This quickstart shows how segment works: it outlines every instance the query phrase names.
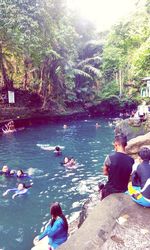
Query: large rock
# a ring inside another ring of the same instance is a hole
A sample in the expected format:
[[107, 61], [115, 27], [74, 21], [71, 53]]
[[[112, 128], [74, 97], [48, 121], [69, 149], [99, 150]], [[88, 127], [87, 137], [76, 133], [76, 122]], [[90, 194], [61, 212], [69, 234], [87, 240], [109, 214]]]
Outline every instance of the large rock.
[[137, 250], [149, 249], [150, 226], [149, 222], [150, 214], [150, 209], [142, 207], [136, 204], [132, 201], [128, 195], [124, 194], [114, 194], [107, 197], [94, 208], [91, 213], [80, 228], [76, 231], [74, 235], [70, 237], [67, 242], [60, 246], [58, 249], [63, 250], [97, 250], [102, 249], [107, 250], [120, 249], [124, 250], [128, 249], [132, 250], [139, 249]]
[[[124, 119], [126, 120], [122, 120], [118, 122], [117, 122], [115, 130], [115, 134], [118, 134], [123, 133], [127, 136], [128, 140], [129, 140], [136, 137], [140, 135], [144, 135], [146, 133], [150, 132], [150, 118], [148, 115], [147, 121], [142, 123], [137, 122], [135, 123], [136, 120], [134, 120], [132, 119], [134, 118]], [[134, 123], [131, 122], [131, 119], [134, 121]]]
[[137, 154], [139, 151], [140, 147], [145, 146], [150, 146], [150, 132], [146, 134], [141, 136], [137, 136], [136, 138], [131, 139], [128, 143], [127, 147], [126, 148], [126, 152], [131, 155], [135, 158], [136, 158]]

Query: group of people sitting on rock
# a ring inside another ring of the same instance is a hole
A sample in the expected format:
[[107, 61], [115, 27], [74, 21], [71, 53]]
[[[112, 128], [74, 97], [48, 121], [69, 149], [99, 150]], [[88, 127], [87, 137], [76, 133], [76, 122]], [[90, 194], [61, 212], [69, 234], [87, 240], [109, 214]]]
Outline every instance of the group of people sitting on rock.
[[126, 154], [125, 148], [127, 145], [127, 137], [122, 134], [115, 136], [114, 145], [115, 152], [112, 154], [107, 156], [104, 162], [103, 173], [108, 176], [108, 180], [106, 184], [102, 183], [99, 183], [99, 189], [101, 200], [102, 200], [109, 195], [113, 193], [121, 193], [125, 192], [131, 195], [132, 200], [141, 205], [146, 207], [150, 207], [150, 162], [149, 164], [150, 158], [150, 149], [147, 147], [141, 147], [139, 153], [139, 163], [136, 169], [133, 169], [134, 159]]

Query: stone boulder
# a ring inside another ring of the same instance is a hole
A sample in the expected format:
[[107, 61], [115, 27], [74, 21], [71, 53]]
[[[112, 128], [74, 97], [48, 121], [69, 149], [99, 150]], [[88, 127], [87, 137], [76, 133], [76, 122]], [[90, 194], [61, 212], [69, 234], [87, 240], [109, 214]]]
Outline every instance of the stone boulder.
[[150, 132], [144, 135], [138, 136], [137, 137], [132, 139], [129, 141], [127, 146], [126, 149], [127, 154], [128, 154], [134, 157], [135, 159], [139, 151], [140, 147], [145, 146], [150, 146]]
[[120, 122], [117, 122], [115, 129], [115, 134], [118, 134], [123, 133], [127, 136], [128, 140], [129, 140], [136, 137], [140, 135], [143, 135], [149, 132], [150, 132], [150, 117], [148, 117], [147, 121], [146, 121], [142, 123], [136, 122], [136, 120], [132, 118], [127, 119], [119, 121]]

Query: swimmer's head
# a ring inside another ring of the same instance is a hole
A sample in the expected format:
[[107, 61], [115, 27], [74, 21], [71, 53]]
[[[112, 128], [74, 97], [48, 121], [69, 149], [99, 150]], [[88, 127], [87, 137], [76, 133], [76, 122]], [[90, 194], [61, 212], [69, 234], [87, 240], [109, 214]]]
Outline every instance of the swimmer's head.
[[65, 125], [64, 123], [63, 128], [66, 129], [67, 127], [66, 123]]
[[2, 172], [7, 173], [9, 170], [8, 166], [6, 165], [5, 164], [2, 168]]
[[69, 163], [74, 164], [75, 164], [75, 159], [72, 157], [71, 156]]
[[15, 174], [15, 170], [11, 170], [10, 173], [10, 175], [14, 175]]
[[94, 125], [97, 127], [100, 127], [99, 123], [98, 122]]
[[19, 183], [18, 186], [18, 190], [20, 191], [24, 189], [25, 188], [25, 184], [23, 183]]
[[147, 147], [141, 147], [139, 153], [138, 154], [142, 160], [149, 161], [150, 159], [150, 149]]
[[19, 177], [23, 175], [23, 173], [24, 175], [23, 170], [21, 170], [21, 169], [17, 171], [17, 176]]
[[54, 150], [59, 152], [60, 151], [60, 147], [58, 146], [57, 146], [54, 148], [56, 149]]
[[70, 159], [68, 157], [64, 157], [64, 162], [65, 164], [69, 162]]

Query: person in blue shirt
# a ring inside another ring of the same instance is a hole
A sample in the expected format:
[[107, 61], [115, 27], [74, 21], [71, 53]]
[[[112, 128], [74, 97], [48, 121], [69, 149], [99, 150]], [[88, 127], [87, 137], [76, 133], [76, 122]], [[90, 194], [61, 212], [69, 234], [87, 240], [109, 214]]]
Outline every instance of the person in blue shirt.
[[48, 250], [52, 250], [57, 248], [60, 245], [66, 241], [68, 236], [68, 224], [66, 218], [63, 213], [60, 205], [58, 202], [54, 202], [56, 203], [53, 203], [50, 209], [50, 213], [52, 217], [52, 218], [46, 229], [45, 229], [43, 233], [38, 236], [34, 239], [34, 243], [36, 246], [41, 239], [42, 239], [46, 236], [48, 236]]
[[132, 182], [129, 183], [128, 187], [128, 191], [131, 196], [132, 200], [140, 205], [144, 206], [145, 207], [150, 207], [150, 162], [149, 164], [150, 158], [150, 149], [147, 147], [145, 146], [141, 148], [139, 152], [139, 155], [142, 161], [137, 167], [137, 168], [132, 174]]
[[3, 194], [3, 196], [5, 196], [10, 192], [14, 192], [13, 197], [12, 195], [12, 199], [13, 199], [17, 196], [23, 195], [27, 193], [28, 192], [28, 188], [29, 188], [33, 185], [29, 185], [27, 186], [23, 183], [19, 183], [17, 188], [7, 189]]

